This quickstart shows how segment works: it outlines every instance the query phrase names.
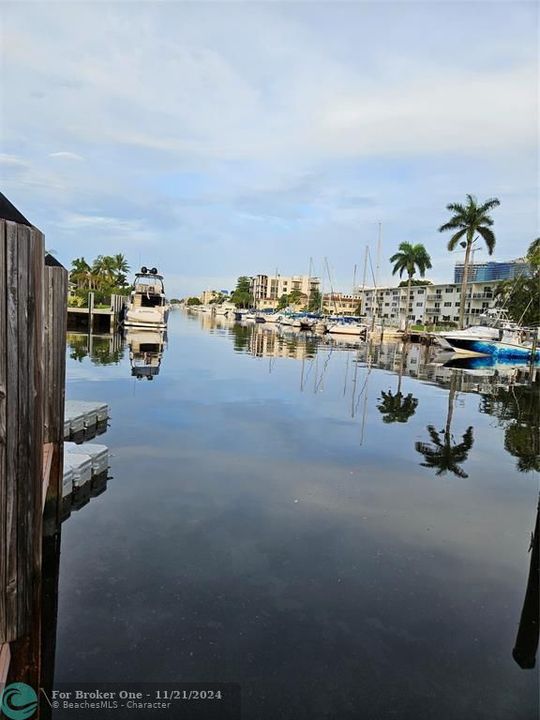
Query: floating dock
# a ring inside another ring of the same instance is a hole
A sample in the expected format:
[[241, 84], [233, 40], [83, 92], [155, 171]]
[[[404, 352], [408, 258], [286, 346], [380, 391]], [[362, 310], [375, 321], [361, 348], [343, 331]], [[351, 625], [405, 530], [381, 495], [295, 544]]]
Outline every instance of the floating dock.
[[106, 430], [109, 417], [109, 408], [107, 403], [68, 400], [65, 402], [64, 421], [64, 440], [74, 440], [78, 443], [102, 433]]
[[105, 433], [110, 418], [108, 403], [69, 400], [65, 402], [64, 423], [64, 452], [61, 521], [67, 520], [73, 510], [78, 510], [88, 503], [90, 499], [102, 493], [107, 487], [109, 461], [109, 452], [107, 446], [101, 444], [86, 442], [98, 434]]

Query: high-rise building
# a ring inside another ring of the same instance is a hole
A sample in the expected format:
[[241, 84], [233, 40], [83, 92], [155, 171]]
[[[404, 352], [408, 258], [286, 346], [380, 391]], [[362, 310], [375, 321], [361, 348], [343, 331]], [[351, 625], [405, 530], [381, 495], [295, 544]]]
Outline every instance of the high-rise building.
[[[531, 274], [531, 268], [523, 257], [514, 260], [505, 262], [488, 261], [480, 263], [473, 263], [469, 265], [468, 274], [468, 282], [485, 282], [512, 279], [521, 275], [528, 276]], [[454, 272], [454, 283], [462, 283], [464, 262], [456, 262]]]

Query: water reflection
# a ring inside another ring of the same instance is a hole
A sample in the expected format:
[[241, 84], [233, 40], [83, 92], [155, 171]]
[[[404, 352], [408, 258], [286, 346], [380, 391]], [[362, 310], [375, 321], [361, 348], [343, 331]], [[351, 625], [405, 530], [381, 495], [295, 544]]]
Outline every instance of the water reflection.
[[488, 414], [495, 418], [499, 426], [504, 428], [505, 436], [505, 449], [512, 455], [517, 458], [517, 467], [521, 472], [540, 471], [540, 427], [539, 394], [538, 385], [524, 385], [512, 384], [506, 387], [502, 386], [495, 387], [492, 393], [482, 396], [479, 407], [480, 412]]
[[418, 404], [418, 399], [414, 397], [410, 392], [406, 396], [401, 392], [401, 388], [404, 369], [409, 346], [404, 345], [400, 354], [400, 362], [399, 366], [397, 390], [394, 395], [391, 390], [381, 391], [380, 402], [378, 408], [385, 423], [392, 423], [396, 422], [405, 423], [415, 414]]
[[539, 642], [540, 614], [540, 579], [539, 575], [540, 553], [539, 519], [540, 513], [540, 499], [537, 510], [535, 528], [532, 534], [529, 550], [531, 554], [529, 575], [522, 612], [514, 649], [512, 654], [517, 664], [524, 669], [531, 669], [535, 667], [536, 657]]
[[70, 359], [82, 363], [87, 357], [93, 365], [100, 366], [121, 364], [127, 348], [129, 352], [131, 375], [139, 380], [143, 379], [152, 380], [159, 374], [162, 360], [166, 348], [167, 338], [166, 330], [138, 329], [134, 328], [126, 330], [125, 334], [118, 333], [103, 335], [98, 335], [91, 333], [68, 333], [67, 338], [68, 355]]
[[83, 333], [69, 332], [67, 335], [67, 345], [69, 358], [80, 362], [88, 356], [91, 360], [92, 364], [97, 365], [118, 365], [124, 356], [125, 348], [121, 334], [117, 333], [113, 333], [105, 335], [99, 335], [91, 333]]
[[[191, 316], [191, 320], [200, 323], [203, 329], [228, 335], [236, 352], [247, 353], [257, 358], [270, 357], [271, 363], [278, 358], [300, 359], [300, 390], [306, 389], [308, 378], [313, 378], [313, 392], [323, 391], [325, 375], [335, 353], [348, 353], [344, 373], [343, 394], [351, 393], [350, 414], [354, 419], [363, 401], [363, 421], [366, 410], [371, 368], [383, 369], [397, 374], [397, 386], [395, 391], [390, 387], [378, 391], [377, 408], [384, 424], [407, 423], [417, 412], [419, 401], [412, 392], [402, 392], [402, 377], [409, 377], [440, 385], [449, 391], [445, 426], [439, 430], [432, 423], [427, 426], [428, 440], [415, 442], [414, 447], [424, 458], [423, 467], [432, 468], [438, 476], [450, 473], [463, 479], [469, 476], [462, 466], [467, 460], [474, 445], [474, 426], [467, 426], [456, 439], [452, 431], [454, 410], [459, 393], [476, 393], [480, 395], [480, 412], [493, 415], [505, 430], [505, 450], [518, 459], [517, 467], [521, 472], [540, 471], [540, 416], [538, 406], [539, 367], [521, 363], [495, 363], [492, 358], [464, 358], [442, 353], [433, 348], [396, 342], [376, 344], [334, 335], [319, 336], [308, 332], [298, 332], [272, 324], [238, 323], [207, 313]], [[357, 371], [362, 367], [368, 370], [360, 383]]]
[[126, 341], [129, 347], [129, 353], [131, 368], [131, 374], [139, 380], [145, 378], [149, 381], [153, 380], [159, 373], [162, 360], [166, 345], [166, 332], [162, 330], [136, 329], [127, 329], [125, 337]]
[[[98, 677], [105, 667], [111, 681], [197, 679], [212, 677], [242, 683], [245, 719], [382, 717], [493, 720], [534, 717], [537, 700], [534, 674], [525, 670], [536, 653], [534, 578], [527, 584], [529, 532], [534, 524], [537, 490], [533, 473], [517, 473], [516, 459], [504, 449], [504, 425], [478, 407], [485, 395], [506, 404], [498, 389], [525, 387], [534, 379], [527, 369], [450, 368], [428, 348], [390, 343], [376, 345], [204, 318], [204, 328], [179, 311], [170, 317], [167, 355], [156, 383], [136, 383], [127, 351], [120, 367], [100, 367], [84, 373], [70, 360], [68, 388], [80, 398], [107, 396], [115, 415], [109, 442], [115, 453], [115, 480], [104, 495], [65, 525], [62, 563], [57, 681], [80, 681]], [[423, 442], [443, 458], [450, 482], [436, 476], [442, 463], [423, 468], [414, 442]], [[461, 481], [451, 469], [457, 465], [470, 479]]]

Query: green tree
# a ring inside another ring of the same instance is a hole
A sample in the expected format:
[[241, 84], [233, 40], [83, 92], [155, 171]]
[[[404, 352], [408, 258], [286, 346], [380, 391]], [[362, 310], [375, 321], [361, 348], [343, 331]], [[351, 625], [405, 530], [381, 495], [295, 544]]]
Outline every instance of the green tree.
[[[418, 286], [420, 287], [425, 286], [432, 285], [432, 282], [428, 280], [422, 279], [423, 280], [417, 279], [412, 279], [411, 282], [411, 287], [415, 287]], [[404, 287], [408, 286], [408, 280], [402, 280], [398, 285], [398, 287]]]
[[293, 306], [300, 304], [306, 300], [306, 295], [302, 293], [299, 289], [294, 289], [289, 293], [288, 297], [289, 305]]
[[282, 310], [288, 307], [289, 303], [289, 296], [286, 294], [282, 294], [278, 301], [277, 310]]
[[322, 296], [319, 290], [313, 290], [310, 294], [308, 304], [308, 312], [318, 312], [321, 307]]
[[439, 228], [439, 232], [455, 231], [448, 243], [448, 251], [454, 251], [459, 241], [465, 252], [459, 314], [459, 326], [462, 330], [464, 326], [465, 309], [468, 275], [471, 252], [474, 244], [480, 235], [484, 240], [490, 256], [493, 252], [497, 240], [492, 230], [493, 220], [489, 214], [490, 211], [500, 205], [500, 201], [496, 198], [492, 198], [480, 205], [474, 196], [467, 194], [467, 201], [465, 205], [458, 203], [451, 203], [447, 205], [447, 210], [453, 213], [449, 221], [444, 224]]
[[496, 295], [506, 308], [511, 319], [526, 326], [540, 324], [540, 237], [531, 243], [527, 252], [526, 259], [531, 269], [530, 275], [522, 274], [515, 278], [500, 283], [496, 290]]
[[422, 278], [424, 277], [426, 270], [432, 267], [430, 256], [422, 244], [417, 244], [413, 245], [407, 242], [402, 242], [399, 246], [399, 251], [390, 257], [390, 262], [395, 263], [391, 274], [395, 275], [399, 272], [401, 278], [406, 271], [408, 277], [407, 286], [408, 287], [406, 317], [406, 327], [408, 324], [409, 306], [411, 301], [411, 287], [413, 277], [417, 270]]
[[187, 307], [188, 306], [197, 306], [202, 304], [200, 299], [197, 297], [189, 297], [186, 302]]
[[70, 281], [74, 283], [78, 289], [90, 289], [91, 285], [91, 267], [83, 257], [72, 260], [72, 267], [70, 273]]
[[237, 284], [235, 289], [231, 295], [231, 301], [239, 308], [248, 308], [252, 306], [253, 302], [253, 296], [251, 292], [251, 278], [247, 276], [240, 276], [237, 281]]

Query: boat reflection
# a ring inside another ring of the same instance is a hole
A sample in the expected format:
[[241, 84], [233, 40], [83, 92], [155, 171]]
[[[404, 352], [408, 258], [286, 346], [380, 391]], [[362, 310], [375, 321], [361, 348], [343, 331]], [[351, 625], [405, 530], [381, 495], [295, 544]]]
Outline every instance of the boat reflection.
[[125, 337], [129, 350], [129, 355], [131, 367], [131, 375], [139, 380], [145, 378], [150, 381], [154, 379], [159, 373], [162, 360], [166, 345], [166, 331], [157, 329], [127, 329]]

